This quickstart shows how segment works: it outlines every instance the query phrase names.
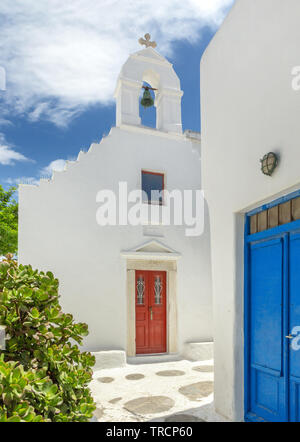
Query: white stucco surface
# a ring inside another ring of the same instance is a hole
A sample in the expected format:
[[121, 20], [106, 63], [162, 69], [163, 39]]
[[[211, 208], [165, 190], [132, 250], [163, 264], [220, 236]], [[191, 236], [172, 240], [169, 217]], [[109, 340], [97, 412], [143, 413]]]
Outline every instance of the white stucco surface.
[[[76, 319], [89, 324], [90, 335], [85, 339], [86, 347], [92, 350], [103, 350], [126, 349], [126, 260], [121, 256], [121, 252], [143, 243], [152, 238], [144, 235], [142, 226], [99, 226], [96, 222], [96, 211], [99, 206], [96, 202], [97, 191], [108, 188], [118, 193], [119, 181], [127, 181], [129, 191], [140, 188], [141, 168], [166, 172], [167, 189], [201, 189], [200, 170], [200, 160], [198, 154], [192, 151], [192, 143], [183, 136], [177, 140], [159, 137], [117, 128], [113, 128], [108, 136], [99, 144], [93, 144], [88, 153], [82, 154], [78, 161], [68, 165], [66, 171], [55, 173], [51, 181], [41, 183], [39, 187], [26, 185], [20, 186], [19, 197], [20, 209], [19, 262], [32, 264], [36, 268], [53, 271], [60, 281], [61, 302], [65, 310], [73, 313]], [[201, 341], [212, 340], [212, 315], [208, 235], [197, 237], [185, 237], [185, 226], [161, 227], [163, 237], [159, 239], [182, 255], [178, 263], [178, 311], [179, 351], [185, 341]]]
[[197, 343], [193, 342], [195, 343], [186, 343], [184, 344], [183, 353], [183, 357], [190, 360], [195, 361], [204, 361], [209, 359], [213, 359], [213, 342], [203, 342]]
[[[244, 213], [253, 208], [300, 187], [299, 161], [300, 157], [299, 141], [300, 137], [300, 93], [292, 89], [292, 69], [300, 64], [299, 42], [300, 36], [300, 0], [237, 0], [231, 11], [202, 58], [201, 67], [202, 158], [204, 191], [208, 202], [211, 234], [214, 315], [215, 401], [217, 411], [233, 419], [243, 419], [243, 354], [244, 350], [243, 333], [243, 253]], [[280, 156], [279, 166], [272, 177], [264, 176], [260, 169], [260, 159], [271, 150]]]
[[95, 364], [93, 368], [95, 370], [114, 368], [126, 366], [126, 353], [125, 351], [115, 350], [111, 350], [109, 351], [92, 352], [92, 354], [95, 358]]

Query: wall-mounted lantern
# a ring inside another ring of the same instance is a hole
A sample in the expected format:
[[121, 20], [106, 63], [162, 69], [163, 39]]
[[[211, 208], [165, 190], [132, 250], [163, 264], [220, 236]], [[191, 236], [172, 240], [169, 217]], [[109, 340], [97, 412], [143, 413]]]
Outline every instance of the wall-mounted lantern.
[[261, 161], [261, 169], [264, 175], [271, 176], [276, 168], [278, 164], [278, 158], [276, 154], [272, 152], [267, 153], [269, 154], [264, 155], [263, 159], [259, 160]]

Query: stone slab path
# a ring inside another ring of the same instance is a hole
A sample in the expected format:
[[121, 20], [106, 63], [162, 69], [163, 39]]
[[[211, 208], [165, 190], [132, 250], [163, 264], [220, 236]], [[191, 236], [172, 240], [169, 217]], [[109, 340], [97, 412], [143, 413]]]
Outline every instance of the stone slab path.
[[97, 405], [97, 409], [94, 416], [94, 420], [106, 422], [141, 422], [145, 421], [158, 422], [203, 422], [218, 421], [223, 422], [227, 420], [216, 414], [213, 405], [213, 361], [195, 362], [184, 360], [177, 361], [148, 363], [135, 365], [131, 364], [123, 368], [105, 369], [94, 372], [93, 380], [90, 385], [92, 393]]

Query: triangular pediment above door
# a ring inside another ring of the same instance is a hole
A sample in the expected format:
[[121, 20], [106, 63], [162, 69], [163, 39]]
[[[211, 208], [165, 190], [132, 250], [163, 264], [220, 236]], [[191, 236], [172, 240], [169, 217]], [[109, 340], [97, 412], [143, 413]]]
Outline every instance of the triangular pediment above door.
[[152, 240], [138, 246], [128, 250], [121, 252], [122, 256], [127, 257], [131, 257], [138, 258], [138, 257], [151, 259], [149, 258], [172, 259], [177, 259], [182, 255], [173, 249], [156, 240]]

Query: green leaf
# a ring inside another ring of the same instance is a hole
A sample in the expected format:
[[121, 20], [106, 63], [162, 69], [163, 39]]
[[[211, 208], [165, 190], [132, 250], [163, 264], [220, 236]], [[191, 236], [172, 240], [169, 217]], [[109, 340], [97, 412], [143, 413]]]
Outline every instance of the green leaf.
[[35, 308], [31, 309], [30, 315], [35, 319], [38, 319], [39, 317], [39, 313], [38, 309], [34, 307]]
[[7, 419], [7, 422], [21, 422], [21, 418], [19, 416], [15, 415], [12, 416]]

